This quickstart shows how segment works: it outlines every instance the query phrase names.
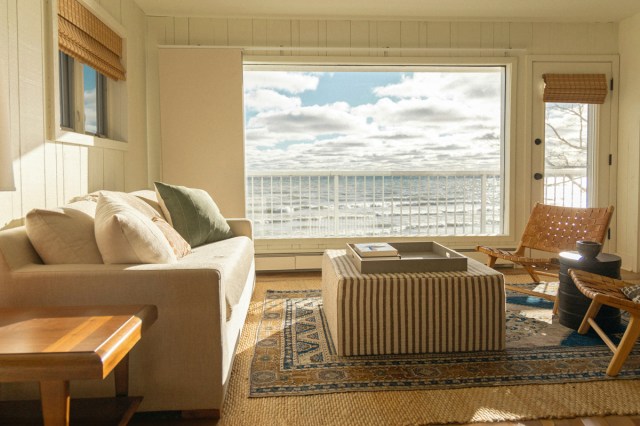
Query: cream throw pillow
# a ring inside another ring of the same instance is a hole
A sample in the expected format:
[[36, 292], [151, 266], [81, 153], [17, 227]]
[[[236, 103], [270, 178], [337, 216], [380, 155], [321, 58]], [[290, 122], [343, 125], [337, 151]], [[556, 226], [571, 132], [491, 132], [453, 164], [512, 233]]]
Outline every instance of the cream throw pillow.
[[191, 253], [191, 247], [188, 243], [170, 224], [160, 217], [157, 216], [152, 218], [152, 222], [158, 227], [165, 237], [169, 243], [173, 250], [175, 254], [177, 259], [180, 259], [190, 253]]
[[[101, 195], [108, 195], [117, 199], [135, 208], [146, 216], [150, 218], [158, 216], [163, 217], [163, 214], [159, 204], [155, 200], [155, 191], [145, 190], [137, 191], [132, 193], [128, 193], [117, 191], [99, 190], [73, 199], [72, 201], [92, 201], [96, 203]], [[149, 193], [153, 198], [149, 200]]]
[[61, 207], [50, 209], [34, 209], [27, 213], [25, 220], [27, 234], [33, 246], [45, 264], [101, 264], [103, 261], [97, 245], [94, 230], [94, 218], [96, 210], [96, 203], [89, 201], [79, 201]]
[[177, 261], [175, 253], [160, 229], [147, 216], [117, 197], [105, 194], [100, 196], [97, 203], [95, 223], [95, 234], [98, 247], [105, 263], [113, 264], [164, 263], [172, 263]]

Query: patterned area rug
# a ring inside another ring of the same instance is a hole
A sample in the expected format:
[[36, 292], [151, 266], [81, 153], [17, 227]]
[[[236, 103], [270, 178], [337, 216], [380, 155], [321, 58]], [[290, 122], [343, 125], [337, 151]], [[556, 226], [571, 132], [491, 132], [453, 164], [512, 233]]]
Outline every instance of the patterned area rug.
[[[551, 313], [552, 303], [543, 299], [507, 291], [507, 351], [407, 355], [342, 357], [336, 355], [323, 312], [321, 290], [287, 291], [268, 290], [266, 294], [250, 374], [250, 397], [301, 395], [357, 391], [439, 389], [534, 384], [571, 383], [598, 380], [640, 379], [640, 347], [636, 346], [617, 378], [606, 377], [605, 371], [612, 355], [609, 349], [594, 332], [583, 336], [561, 325]], [[614, 341], [620, 338], [624, 329], [622, 325], [613, 336]], [[553, 287], [544, 291], [555, 292]]]

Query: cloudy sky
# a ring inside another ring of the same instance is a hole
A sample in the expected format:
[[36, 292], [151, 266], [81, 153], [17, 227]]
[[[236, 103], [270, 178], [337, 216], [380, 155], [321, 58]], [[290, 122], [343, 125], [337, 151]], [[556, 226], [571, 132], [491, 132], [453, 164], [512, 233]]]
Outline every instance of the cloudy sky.
[[84, 93], [84, 106], [85, 120], [84, 127], [86, 132], [95, 133], [97, 132], [97, 114], [96, 81], [96, 71], [87, 65], [83, 65]]
[[351, 170], [365, 171], [394, 170], [500, 170], [501, 92], [502, 68], [478, 69], [461, 68], [452, 72], [321, 72], [245, 71], [244, 78], [245, 93], [246, 153], [248, 171]]

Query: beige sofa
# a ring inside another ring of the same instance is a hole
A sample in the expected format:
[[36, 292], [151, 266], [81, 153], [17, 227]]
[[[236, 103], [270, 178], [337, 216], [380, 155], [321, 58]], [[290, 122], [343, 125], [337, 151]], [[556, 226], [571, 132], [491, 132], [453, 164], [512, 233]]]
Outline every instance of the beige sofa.
[[[195, 248], [191, 253], [172, 264], [76, 264], [44, 265], [32, 246], [24, 226], [0, 231], [0, 306], [150, 304], [157, 305], [159, 317], [132, 352], [130, 359], [130, 394], [144, 396], [140, 411], [197, 410], [208, 415], [219, 415], [231, 371], [235, 350], [247, 313], [255, 281], [255, 269], [251, 222], [246, 219], [227, 219], [235, 237]], [[72, 396], [114, 396], [113, 376], [103, 381], [71, 382]], [[37, 396], [37, 383], [1, 383], [0, 399], [18, 399]], [[226, 293], [235, 294], [231, 304]]]

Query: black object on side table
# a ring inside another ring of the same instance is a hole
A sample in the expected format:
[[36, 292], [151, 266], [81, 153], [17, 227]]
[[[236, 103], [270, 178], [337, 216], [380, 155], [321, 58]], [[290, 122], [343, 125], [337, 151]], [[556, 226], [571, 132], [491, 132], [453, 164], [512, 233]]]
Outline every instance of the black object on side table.
[[[594, 258], [584, 258], [577, 252], [570, 252], [560, 252], [559, 257], [560, 266], [558, 298], [559, 323], [565, 326], [577, 330], [581, 323], [591, 301], [578, 290], [568, 273], [568, 269], [577, 269], [613, 278], [620, 279], [621, 258], [615, 255], [603, 253]], [[605, 330], [615, 329], [620, 323], [620, 313], [619, 309], [606, 306], [602, 306], [596, 318], [599, 325]]]

